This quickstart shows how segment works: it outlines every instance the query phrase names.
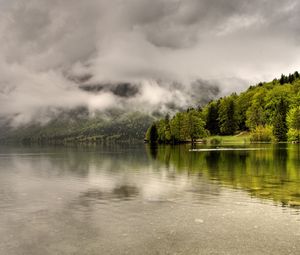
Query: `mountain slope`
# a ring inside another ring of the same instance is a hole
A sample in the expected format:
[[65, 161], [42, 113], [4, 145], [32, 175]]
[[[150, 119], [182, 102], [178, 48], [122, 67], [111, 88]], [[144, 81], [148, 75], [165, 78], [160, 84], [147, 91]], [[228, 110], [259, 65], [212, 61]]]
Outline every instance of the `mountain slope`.
[[101, 114], [91, 117], [86, 111], [84, 114], [74, 111], [66, 113], [65, 111], [54, 119], [44, 125], [37, 123], [32, 123], [14, 128], [8, 128], [2, 127], [2, 131], [0, 137], [0, 141], [3, 143], [15, 142], [32, 143], [50, 143], [59, 144], [71, 142], [75, 142], [96, 143], [110, 140], [111, 141], [126, 141], [141, 140], [144, 138], [144, 134], [147, 128], [154, 119], [149, 116], [139, 112], [127, 113], [119, 113], [108, 117]]

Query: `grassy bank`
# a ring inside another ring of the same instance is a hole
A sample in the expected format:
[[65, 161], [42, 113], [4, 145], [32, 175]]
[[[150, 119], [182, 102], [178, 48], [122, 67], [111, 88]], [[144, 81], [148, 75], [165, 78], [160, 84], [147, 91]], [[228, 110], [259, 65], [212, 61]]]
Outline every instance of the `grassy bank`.
[[211, 136], [206, 139], [207, 143], [210, 144], [249, 144], [250, 142], [250, 133], [248, 132], [243, 132], [239, 134], [231, 136]]

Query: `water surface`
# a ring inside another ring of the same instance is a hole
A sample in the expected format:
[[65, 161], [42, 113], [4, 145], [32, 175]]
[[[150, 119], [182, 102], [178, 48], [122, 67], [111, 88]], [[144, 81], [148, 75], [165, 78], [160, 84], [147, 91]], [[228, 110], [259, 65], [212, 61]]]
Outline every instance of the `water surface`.
[[192, 149], [190, 145], [150, 147], [143, 145], [118, 145], [87, 147], [0, 147], [0, 254], [28, 254], [32, 255], [49, 254], [300, 254], [300, 148], [296, 145], [271, 145], [211, 147], [199, 146]]

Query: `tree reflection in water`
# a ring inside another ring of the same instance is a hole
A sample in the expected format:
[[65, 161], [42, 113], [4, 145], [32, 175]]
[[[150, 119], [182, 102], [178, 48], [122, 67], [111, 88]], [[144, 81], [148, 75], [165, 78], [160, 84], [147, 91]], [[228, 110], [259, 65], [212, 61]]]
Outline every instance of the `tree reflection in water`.
[[[205, 147], [202, 146], [203, 151], [189, 151], [189, 145], [171, 146], [157, 146], [157, 153], [154, 158], [152, 153], [148, 153], [148, 156], [168, 166], [172, 166], [179, 172], [186, 171], [192, 174], [201, 174], [212, 180], [216, 180], [225, 186], [242, 189], [247, 191], [253, 196], [265, 199], [272, 199], [276, 204], [287, 205], [295, 207], [300, 206], [300, 170], [299, 149], [299, 145], [283, 144], [275, 145], [250, 145], [258, 150], [236, 150], [236, 146], [234, 150], [217, 151], [205, 151]], [[148, 152], [150, 148], [146, 148]]]

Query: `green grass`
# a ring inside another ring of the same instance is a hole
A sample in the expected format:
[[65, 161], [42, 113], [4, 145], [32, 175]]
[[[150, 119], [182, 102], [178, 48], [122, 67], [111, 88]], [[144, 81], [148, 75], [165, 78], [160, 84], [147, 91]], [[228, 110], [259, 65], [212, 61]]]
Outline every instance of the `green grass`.
[[220, 142], [220, 144], [249, 144], [250, 142], [250, 133], [244, 132], [241, 133], [237, 135], [229, 136], [210, 136], [207, 140], [207, 141], [210, 145], [211, 141], [212, 140], [219, 140]]

